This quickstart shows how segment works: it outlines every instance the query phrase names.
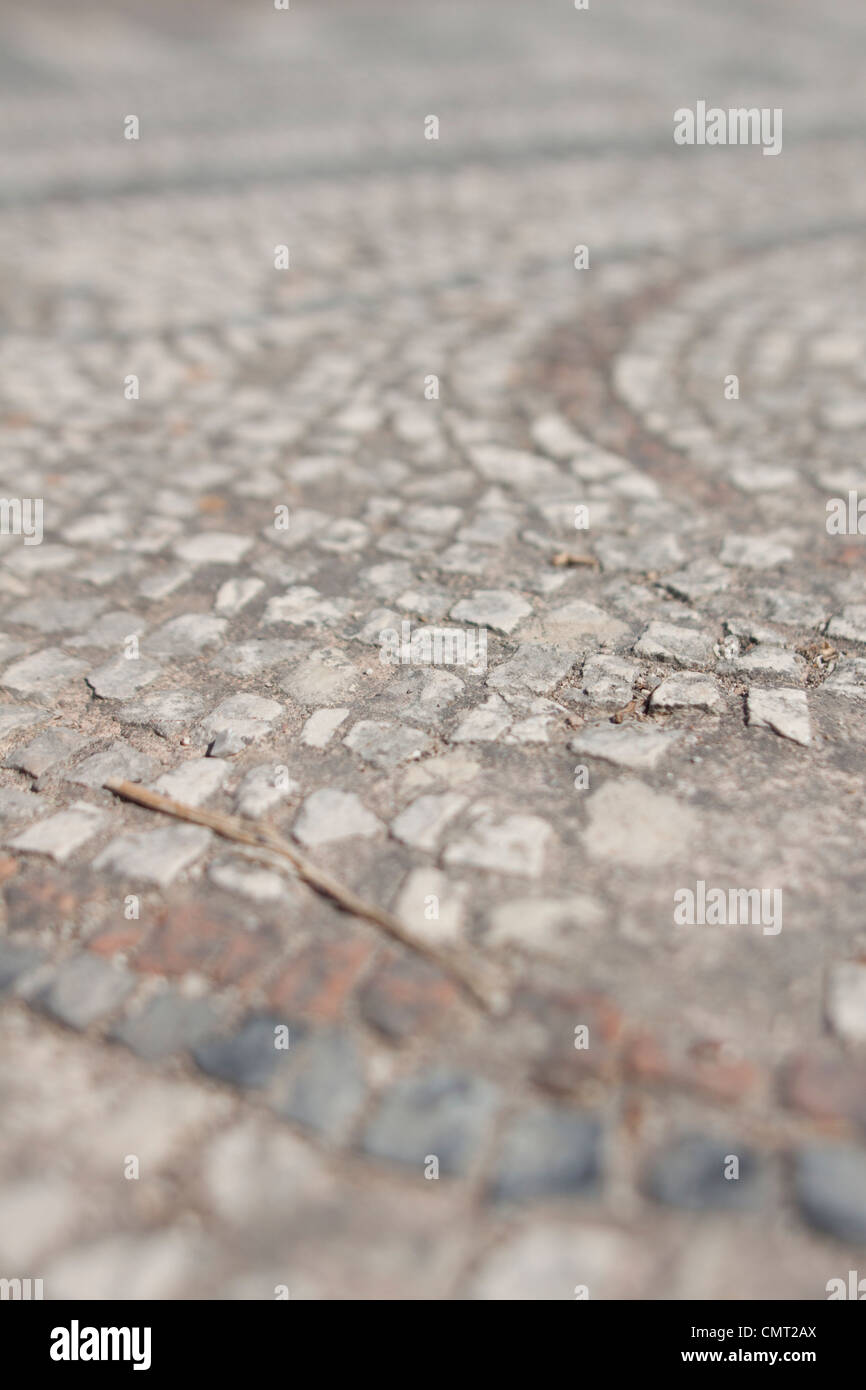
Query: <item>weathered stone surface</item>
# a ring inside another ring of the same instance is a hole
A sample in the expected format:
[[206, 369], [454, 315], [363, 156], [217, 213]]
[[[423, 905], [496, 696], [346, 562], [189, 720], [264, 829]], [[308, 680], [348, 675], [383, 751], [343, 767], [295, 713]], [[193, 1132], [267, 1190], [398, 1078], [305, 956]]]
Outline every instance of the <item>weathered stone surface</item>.
[[555, 899], [521, 897], [509, 900], [491, 911], [486, 943], [492, 947], [518, 947], [531, 952], [540, 952], [565, 955], [573, 951], [575, 942], [586, 929], [598, 926], [604, 919], [604, 911], [600, 904], [587, 896], [577, 895], [569, 898]]
[[719, 556], [721, 564], [735, 567], [741, 566], [759, 570], [773, 569], [795, 558], [789, 545], [773, 540], [767, 536], [750, 536], [737, 535], [726, 537]]
[[366, 1090], [362, 1062], [351, 1036], [346, 1032], [322, 1029], [303, 1039], [296, 1051], [292, 1071], [285, 1083], [280, 1085], [273, 1101], [276, 1113], [286, 1119], [331, 1138], [339, 1137], [363, 1103]]
[[682, 1137], [663, 1149], [655, 1157], [646, 1176], [647, 1190], [654, 1199], [667, 1205], [690, 1210], [714, 1209], [734, 1211], [758, 1206], [764, 1194], [765, 1182], [763, 1169], [759, 1159], [748, 1147], [738, 1142], [721, 1142], [699, 1135]]
[[30, 727], [36, 724], [44, 723], [47, 717], [45, 712], [30, 707], [8, 704], [0, 704], [0, 738], [5, 738], [20, 729]]
[[579, 658], [575, 653], [563, 652], [560, 648], [536, 644], [525, 644], [520, 646], [514, 656], [491, 671], [487, 681], [488, 687], [500, 691], [530, 691], [537, 694], [547, 694], [570, 673]]
[[323, 788], [314, 792], [303, 802], [294, 826], [295, 837], [305, 844], [312, 845], [325, 844], [356, 836], [367, 837], [378, 833], [383, 827], [377, 817], [367, 809], [356, 795], [331, 788]]
[[866, 1132], [866, 1058], [817, 1057], [810, 1053], [796, 1058], [785, 1068], [782, 1079], [782, 1095], [786, 1104], [829, 1129], [846, 1128], [850, 1125]]
[[39, 966], [43, 958], [39, 951], [22, 946], [17, 946], [6, 940], [0, 940], [0, 993], [10, 989], [22, 978]]
[[829, 623], [827, 629], [828, 638], [852, 641], [861, 644], [866, 643], [866, 605], [856, 604], [847, 606], [841, 615], [834, 616]]
[[596, 1119], [562, 1110], [535, 1109], [520, 1115], [506, 1130], [488, 1189], [489, 1199], [499, 1202], [519, 1202], [558, 1196], [589, 1195], [597, 1188], [601, 1169], [601, 1126]]
[[106, 749], [94, 754], [80, 762], [66, 774], [67, 781], [96, 789], [103, 787], [108, 779], [120, 779], [132, 781], [143, 781], [152, 774], [153, 760], [121, 740], [116, 740]]
[[34, 628], [43, 633], [78, 632], [87, 627], [105, 605], [104, 600], [96, 599], [71, 600], [55, 599], [35, 599], [14, 607], [7, 613], [7, 619], [16, 624]]
[[450, 609], [450, 617], [459, 622], [467, 622], [507, 634], [511, 633], [532, 610], [530, 605], [515, 592], [508, 590], [477, 590], [470, 599], [461, 600]]
[[712, 657], [712, 642], [709, 636], [701, 632], [661, 622], [651, 622], [633, 649], [637, 655], [652, 660], [674, 663], [683, 667], [703, 666], [709, 663]]
[[845, 961], [833, 964], [828, 971], [826, 1001], [827, 1014], [832, 1027], [843, 1039], [856, 1044], [866, 1043], [866, 961]]
[[749, 692], [747, 704], [747, 723], [752, 727], [768, 729], [782, 737], [803, 746], [810, 746], [812, 739], [807, 699], [805, 691], [786, 689], [765, 690], [752, 688]]
[[844, 659], [838, 662], [834, 671], [822, 684], [821, 691], [855, 700], [866, 700], [866, 659]]
[[24, 852], [45, 855], [60, 863], [68, 859], [100, 830], [107, 820], [106, 813], [84, 802], [75, 802], [70, 808], [35, 824], [8, 842], [11, 848]]
[[581, 599], [574, 599], [554, 608], [542, 617], [526, 627], [525, 635], [533, 641], [553, 644], [569, 650], [585, 650], [588, 644], [592, 647], [614, 645], [624, 640], [629, 634], [629, 626], [598, 606]]
[[583, 756], [600, 759], [615, 766], [631, 770], [652, 770], [674, 750], [679, 738], [678, 733], [643, 724], [620, 724], [601, 723], [586, 726], [569, 744], [571, 751]]
[[351, 600], [344, 598], [334, 599], [323, 597], [315, 588], [308, 586], [297, 586], [283, 595], [269, 600], [264, 613], [264, 621], [271, 624], [280, 623], [302, 627], [312, 625], [319, 627], [333, 627], [349, 612]]
[[188, 999], [168, 991], [151, 999], [144, 1009], [131, 1015], [117, 1024], [110, 1034], [112, 1038], [128, 1047], [139, 1056], [150, 1061], [161, 1059], [182, 1051], [186, 1051], [220, 1030], [223, 1022], [208, 999]]
[[635, 681], [640, 669], [637, 664], [624, 658], [612, 656], [598, 656], [587, 658], [581, 674], [580, 689], [592, 705], [617, 709], [622, 708], [631, 700]]
[[252, 577], [246, 578], [228, 579], [218, 590], [215, 601], [215, 610], [219, 615], [229, 617], [233, 616], [244, 608], [265, 589], [264, 580]]
[[339, 1019], [346, 1007], [358, 980], [368, 965], [374, 947], [369, 940], [358, 937], [306, 948], [292, 958], [271, 983], [269, 990], [269, 1000], [272, 1006], [295, 1018], [330, 1024]]
[[135, 956], [135, 966], [138, 972], [182, 979], [195, 984], [206, 978], [216, 990], [230, 987], [245, 993], [250, 986], [254, 987], [267, 971], [270, 953], [274, 951], [278, 937], [273, 928], [263, 922], [252, 924], [236, 902], [220, 893], [209, 892], [206, 885], [196, 883], [190, 897], [179, 894], [160, 912]]
[[259, 1089], [268, 1084], [277, 1073], [287, 1067], [294, 1042], [303, 1034], [303, 1030], [276, 1016], [261, 1015], [248, 1018], [237, 1031], [229, 1035], [201, 1042], [193, 1047], [193, 1057], [199, 1067], [209, 1075], [241, 1088]]
[[61, 727], [53, 727], [45, 731], [24, 747], [9, 755], [3, 765], [24, 771], [33, 777], [37, 777], [69, 760], [74, 754], [87, 744], [89, 740], [75, 730]]
[[156, 656], [184, 657], [218, 644], [221, 640], [227, 624], [225, 619], [204, 614], [188, 613], [172, 619], [153, 632], [148, 639], [148, 651]]
[[4, 885], [7, 924], [10, 932], [41, 933], [44, 941], [53, 941], [58, 937], [67, 938], [78, 929], [86, 910], [79, 887], [71, 887], [69, 871], [63, 869], [53, 871], [39, 864], [39, 871], [34, 875], [14, 874]]
[[336, 731], [345, 721], [350, 712], [347, 707], [330, 709], [326, 708], [316, 710], [307, 720], [302, 731], [301, 740], [305, 745], [320, 749], [325, 748], [328, 744]]
[[459, 1000], [459, 993], [455, 984], [432, 963], [413, 956], [388, 958], [370, 977], [360, 989], [359, 1004], [361, 1015], [365, 1022], [392, 1041], [405, 1041], [435, 1032], [438, 1023], [452, 1013]]
[[434, 852], [446, 827], [468, 804], [468, 798], [456, 792], [447, 792], [440, 795], [425, 795], [416, 799], [396, 817], [391, 826], [392, 834], [405, 843], [415, 848]]
[[650, 710], [665, 710], [688, 709], [718, 712], [723, 708], [724, 702], [717, 683], [714, 679], [697, 672], [684, 671], [676, 675], [669, 677], [653, 690], [649, 700]]
[[[427, 8], [380, 0], [353, 23], [350, 7], [208, 5], [208, 25], [181, 28], [167, 0], [148, 5], [146, 33], [122, 5], [106, 27], [87, 0], [76, 33], [16, 18], [3, 46], [0, 123], [5, 131], [0, 257], [7, 273], [0, 330], [0, 661], [6, 687], [0, 751], [0, 804], [6, 837], [70, 812], [81, 794], [108, 819], [65, 861], [5, 847], [0, 855], [0, 948], [42, 953], [1, 999], [0, 1232], [10, 1268], [46, 1276], [46, 1297], [409, 1298], [824, 1298], [833, 1248], [853, 1249], [858, 1188], [835, 1173], [815, 1231], [790, 1174], [799, 1150], [865, 1147], [860, 997], [866, 624], [860, 503], [866, 495], [866, 253], [862, 244], [863, 90], [856, 78], [860, 17], [852, 0], [838, 0], [830, 26], [791, 6], [783, 44], [771, 44], [758, 6], [727, 26], [680, 0], [653, 14], [653, 43], [636, 0], [623, 0], [619, 25], [550, 1], [475, 0], [431, 24]], [[187, 858], [186, 825], [104, 791], [106, 773], [152, 781], [209, 756], [229, 766], [207, 806], [269, 819], [284, 837], [311, 816], [308, 858], [405, 925], [402, 947], [266, 858], [206, 836]], [[412, 1076], [444, 1069], [498, 1087], [504, 1112], [468, 1135], [460, 1181], [432, 1181], [425, 1148], [402, 1172], [359, 1148], [386, 1097]], [[747, 73], [796, 98], [797, 137], [775, 161], [754, 150], [682, 150], [658, 137], [672, 50], [700, 96], [719, 89], [719, 73]], [[712, 1141], [729, 1122], [772, 1177], [751, 1211], [673, 1208], [635, 1190], [645, 1163], [687, 1133]], [[190, 1064], [182, 1022], [212, 1007], [223, 1041], [259, 1009], [313, 1028], [254, 1096]], [[673, 929], [672, 895], [698, 879], [727, 887], [777, 883], [785, 892], [785, 932]], [[84, 954], [127, 971], [136, 990], [74, 1034], [26, 1002]], [[487, 637], [487, 665], [383, 663], [381, 633], [405, 622]], [[612, 1127], [595, 1192], [567, 1188], [580, 1179], [536, 1115], [553, 1107]], [[748, 691], [806, 694], [809, 744], [747, 726]], [[511, 1012], [492, 1019], [450, 973], [456, 963], [503, 978]], [[513, 1125], [531, 1130], [507, 1203], [485, 1201]], [[27, 747], [58, 728], [94, 741], [49, 764]], [[142, 143], [120, 136], [132, 52]], [[22, 493], [44, 504], [44, 538], [21, 532]], [[442, 118], [441, 140], [425, 141], [419, 89]], [[117, 1020], [137, 1029], [139, 1051], [106, 1041]], [[659, 627], [675, 635], [639, 657], [633, 646]], [[514, 835], [513, 816], [543, 823], [550, 834]], [[306, 801], [337, 788], [351, 803]], [[283, 139], [274, 110], [304, 138]], [[370, 725], [386, 740], [365, 758]]]
[[161, 668], [155, 663], [144, 660], [129, 660], [123, 656], [119, 656], [89, 673], [86, 677], [87, 683], [100, 698], [126, 700], [138, 690], [150, 684], [159, 676]]
[[364, 720], [357, 723], [343, 740], [344, 745], [359, 755], [366, 762], [384, 771], [392, 770], [404, 762], [419, 757], [426, 751], [430, 741], [427, 735], [418, 729], [379, 721]]
[[533, 1083], [558, 1097], [579, 1096], [586, 1091], [586, 1081], [614, 1082], [620, 1074], [622, 1049], [626, 1038], [622, 1014], [612, 999], [600, 993], [536, 990], [524, 988], [517, 991], [514, 1003], [515, 1017], [532, 1019], [537, 1029], [530, 1073]]
[[561, 1301], [648, 1298], [652, 1296], [651, 1256], [645, 1244], [626, 1235], [619, 1229], [593, 1225], [564, 1225], [561, 1217], [554, 1223], [534, 1224], [510, 1234], [485, 1255], [477, 1270], [473, 1270], [464, 1296], [479, 1301]]
[[776, 677], [804, 681], [807, 669], [805, 661], [795, 653], [786, 651], [780, 648], [759, 643], [741, 656], [734, 657], [730, 663], [730, 667], [734, 672], [752, 677], [759, 676]]
[[796, 1155], [794, 1169], [795, 1192], [798, 1205], [806, 1220], [818, 1230], [846, 1243], [866, 1241], [866, 1157], [862, 1150], [839, 1146], [835, 1147], [814, 1147], [801, 1150]]
[[648, 871], [657, 865], [681, 858], [688, 852], [699, 833], [699, 819], [694, 808], [685, 806], [667, 793], [659, 792], [630, 777], [619, 781], [608, 781], [590, 796], [587, 806], [587, 821], [583, 836], [584, 847], [591, 857], [612, 865], [626, 863]]
[[213, 531], [186, 537], [174, 543], [174, 551], [183, 562], [194, 566], [212, 564], [236, 565], [249, 550], [253, 542], [251, 537], [232, 533]]
[[289, 880], [277, 871], [258, 868], [241, 859], [220, 861], [210, 865], [209, 876], [212, 882], [229, 892], [236, 893], [257, 903], [283, 902], [293, 895], [293, 888]]
[[517, 815], [500, 817], [490, 806], [475, 806], [472, 812], [472, 823], [464, 837], [450, 840], [444, 852], [442, 861], [449, 866], [466, 865], [528, 877], [539, 877], [543, 871], [545, 856], [552, 833], [550, 825], [539, 817]]
[[86, 663], [65, 653], [59, 648], [46, 648], [41, 651], [18, 661], [7, 667], [0, 681], [2, 685], [13, 692], [47, 700], [53, 698], [66, 686], [77, 678], [83, 676], [87, 669]]
[[97, 871], [104, 870], [133, 881], [140, 880], [165, 887], [200, 857], [211, 841], [211, 831], [199, 826], [182, 825], [120, 836], [110, 842], [94, 861], [93, 866]]
[[712, 560], [702, 558], [694, 561], [676, 573], [666, 575], [662, 581], [664, 587], [677, 597], [695, 603], [727, 588], [730, 582], [730, 571]]
[[186, 691], [167, 691], [145, 696], [139, 700], [123, 705], [116, 714], [120, 723], [141, 726], [151, 729], [164, 738], [173, 738], [189, 729], [204, 707], [204, 701], [199, 695]]
[[147, 628], [147, 622], [139, 615], [125, 609], [114, 609], [102, 615], [80, 635], [66, 640], [65, 646], [75, 648], [83, 647], [112, 648], [122, 652], [131, 636], [141, 638]]
[[494, 693], [481, 705], [471, 710], [462, 720], [451, 736], [451, 743], [495, 742], [507, 731], [512, 721], [512, 716], [508, 706], [499, 695]]
[[241, 694], [223, 701], [203, 720], [202, 727], [206, 736], [215, 738], [210, 753], [211, 757], [219, 757], [222, 748], [229, 753], [240, 751], [244, 747], [265, 739], [282, 719], [285, 710], [279, 702], [253, 695]]
[[293, 640], [256, 638], [250, 641], [228, 644], [211, 659], [212, 666], [218, 671], [240, 677], [246, 677], [286, 666], [300, 654], [306, 652], [308, 643]]
[[44, 807], [40, 799], [29, 792], [19, 791], [13, 788], [2, 787], [0, 791], [0, 824], [8, 823], [13, 824], [30, 818]]
[[408, 933], [422, 944], [435, 947], [457, 944], [461, 940], [468, 895], [466, 885], [453, 882], [448, 875], [437, 869], [422, 867], [411, 872], [403, 884], [396, 905], [397, 915]]
[[367, 1155], [412, 1167], [421, 1176], [431, 1157], [437, 1159], [440, 1173], [448, 1176], [466, 1171], [486, 1136], [498, 1105], [498, 1092], [486, 1081], [452, 1070], [433, 1070], [406, 1078], [385, 1094], [364, 1131], [360, 1147]]
[[258, 818], [274, 812], [281, 806], [286, 805], [299, 791], [298, 783], [288, 775], [286, 764], [274, 764], [264, 763], [249, 770], [242, 779], [236, 794], [236, 809], [240, 814], [253, 818]]
[[200, 805], [214, 795], [220, 789], [228, 774], [229, 766], [226, 762], [214, 757], [189, 760], [161, 776], [155, 784], [155, 790], [175, 800], [194, 806]]
[[84, 954], [69, 960], [60, 966], [53, 980], [36, 998], [37, 1005], [69, 1027], [84, 1028], [117, 1008], [134, 987], [135, 979], [128, 971], [119, 971], [94, 955]]

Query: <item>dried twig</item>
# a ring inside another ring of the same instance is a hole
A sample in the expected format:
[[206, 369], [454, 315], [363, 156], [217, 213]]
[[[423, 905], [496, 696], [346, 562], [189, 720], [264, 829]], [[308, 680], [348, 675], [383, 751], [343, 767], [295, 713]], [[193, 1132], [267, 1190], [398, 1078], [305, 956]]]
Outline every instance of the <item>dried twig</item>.
[[567, 551], [562, 551], [554, 554], [551, 558], [551, 564], [558, 567], [575, 566], [582, 566], [597, 567], [598, 561], [596, 557]]
[[373, 923], [393, 938], [428, 959], [450, 976], [488, 1012], [503, 1013], [508, 1005], [507, 995], [499, 982], [483, 977], [478, 969], [422, 943], [391, 913], [365, 901], [310, 861], [267, 825], [193, 807], [129, 781], [111, 778], [104, 783], [107, 789], [146, 808], [206, 827], [228, 840], [280, 856], [290, 862], [301, 879], [311, 887], [329, 898], [345, 911]]
[[616, 724], [622, 724], [627, 717], [635, 712], [638, 704], [638, 699], [634, 698], [614, 714], [611, 721]]
[[839, 655], [838, 650], [824, 637], [817, 640], [799, 646], [795, 649], [808, 661], [821, 667]]

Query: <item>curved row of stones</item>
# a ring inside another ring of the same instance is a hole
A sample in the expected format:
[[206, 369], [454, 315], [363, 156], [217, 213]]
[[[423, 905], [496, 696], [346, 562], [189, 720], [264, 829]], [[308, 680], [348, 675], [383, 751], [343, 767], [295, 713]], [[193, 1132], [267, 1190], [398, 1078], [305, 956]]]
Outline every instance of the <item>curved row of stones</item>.
[[[372, 507], [352, 535], [318, 507], [296, 507], [286, 536], [266, 526], [257, 542], [240, 533], [209, 531], [162, 542], [192, 574], [212, 584], [213, 566], [244, 564], [244, 577], [217, 583], [213, 613], [182, 612], [151, 631], [133, 612], [113, 612], [99, 599], [16, 598], [7, 609], [11, 662], [1, 680], [18, 699], [70, 700], [71, 723], [65, 726], [46, 705], [12, 703], [2, 709], [4, 733], [14, 741], [5, 764], [32, 780], [38, 796], [8, 785], [3, 798], [10, 850], [74, 862], [79, 851], [126, 883], [168, 886], [210, 847], [207, 830], [175, 826], [111, 836], [103, 784], [108, 775], [142, 779], [188, 803], [201, 804], [233, 783], [236, 808], [257, 816], [300, 801], [293, 832], [302, 843], [318, 847], [356, 837], [382, 840], [384, 824], [355, 792], [323, 787], [302, 798], [294, 774], [278, 786], [272, 762], [254, 763], [236, 776], [230, 759], [276, 736], [310, 750], [311, 760], [334, 746], [389, 777], [398, 770], [406, 804], [388, 828], [396, 840], [451, 867], [510, 872], [531, 881], [541, 878], [553, 829], [543, 818], [472, 803], [473, 751], [487, 744], [554, 745], [634, 771], [652, 771], [679, 740], [694, 741], [693, 717], [718, 717], [747, 675], [751, 721], [804, 744], [811, 740], [803, 688], [807, 682], [843, 699], [860, 699], [862, 663], [853, 655], [830, 674], [793, 650], [797, 639], [825, 628], [829, 613], [779, 615], [780, 589], [770, 589], [776, 621], [755, 632], [729, 619], [715, 630], [696, 621], [685, 556], [669, 532], [658, 538], [669, 571], [647, 596], [658, 615], [636, 630], [616, 615], [622, 572], [646, 571], [653, 561], [633, 545], [619, 552], [609, 534], [595, 546], [599, 575], [559, 573], [549, 559], [565, 543], [573, 502], [561, 496], [574, 477], [592, 508], [629, 521], [658, 502], [658, 490], [621, 457], [597, 448], [549, 413], [530, 426], [537, 453], [469, 443], [481, 503], [466, 519], [458, 505], [412, 500], [384, 513]], [[117, 1024], [113, 1034], [146, 1056], [189, 1046], [205, 1072], [238, 1085], [273, 1088], [277, 1112], [334, 1138], [363, 1107], [365, 1091], [348, 1032], [312, 1032], [291, 1014], [249, 1018], [226, 1039], [212, 1001], [161, 992]], [[497, 1113], [495, 1085], [452, 1069], [407, 1076], [387, 1094], [356, 1137], [361, 1151], [414, 1164], [434, 1155], [446, 1174], [468, 1165]], [[507, 1133], [489, 1191], [507, 1198], [592, 1189], [599, 1178], [602, 1128], [593, 1117], [550, 1108], [526, 1111]], [[47, 980], [30, 952], [13, 946], [4, 954], [4, 976], [64, 1023], [85, 1028], [117, 1008], [135, 986], [135, 975], [97, 959], [118, 943], [110, 932], [89, 942], [98, 954], [71, 957]], [[487, 678], [413, 669], [398, 681], [378, 660], [379, 633], [408, 614], [425, 619], [453, 618], [490, 628], [493, 660]], [[802, 1208], [824, 1229], [841, 1235], [858, 1203], [863, 1160], [855, 1150], [801, 1151], [796, 1170]], [[532, 945], [543, 954], [568, 946], [563, 927], [593, 924], [605, 911], [593, 899], [551, 901], [531, 896], [492, 911], [484, 940], [491, 946], [515, 947], [532, 927]], [[391, 961], [365, 984], [361, 1016], [393, 1040], [409, 1039], [444, 1001], [401, 963]], [[672, 1168], [670, 1149], [649, 1190], [685, 1205], [753, 1201], [759, 1180], [721, 1186], [714, 1142], [685, 1139]], [[469, 559], [494, 560], [506, 535], [513, 566], [521, 545], [537, 581], [531, 602], [512, 588], [462, 590]], [[385, 557], [359, 574], [370, 605], [286, 580], [310, 579], [337, 554], [357, 555], [376, 539]], [[286, 882], [274, 873], [222, 855], [208, 869], [217, 886], [260, 903], [285, 897]], [[400, 887], [400, 911], [424, 939], [422, 904], [445, 882], [433, 866], [413, 869]], [[83, 679], [127, 738], [91, 737], [80, 714]], [[268, 695], [240, 691], [208, 708], [206, 671], [243, 683], [258, 677]], [[19, 824], [69, 785], [92, 794], [21, 830]], [[618, 725], [597, 715], [623, 707], [640, 689], [649, 693], [648, 717]], [[182, 925], [164, 922], [150, 969], [164, 969]], [[445, 941], [461, 933], [460, 893], [431, 931]], [[141, 655], [91, 665], [92, 654], [132, 636]], [[289, 477], [323, 481], [328, 460], [316, 456], [288, 466]], [[442, 589], [418, 604], [419, 558], [438, 572]], [[352, 984], [365, 959], [343, 946], [334, 967]], [[547, 530], [521, 529], [510, 494], [515, 491]], [[273, 1047], [273, 1029], [285, 1025], [299, 1043], [284, 1061]], [[148, 947], [131, 928], [126, 947], [145, 971]], [[399, 609], [377, 607], [377, 588], [389, 594], [406, 585]], [[91, 535], [60, 534], [59, 554], [79, 555], [70, 542], [94, 542]], [[392, 488], [413, 474], [396, 460], [384, 465]], [[352, 706], [367, 698], [378, 717], [351, 721]], [[153, 776], [179, 743], [193, 755]], [[322, 649], [304, 633], [331, 629], [335, 646]], [[31, 632], [61, 634], [56, 646], [38, 648]], [[710, 594], [727, 589], [723, 552]], [[6, 561], [13, 585], [20, 581], [20, 549]], [[753, 1166], [748, 1150], [729, 1141], [723, 1147]], [[352, 468], [337, 458], [333, 472], [348, 484]], [[160, 687], [166, 657], [172, 659], [172, 685]], [[173, 672], [188, 666], [193, 680], [181, 686]], [[143, 748], [128, 740], [134, 729], [150, 736]], [[262, 625], [280, 636], [252, 636]]]
[[[291, 295], [249, 257], [248, 244], [284, 212], [270, 192], [239, 214], [236, 198], [178, 199], [170, 246], [160, 199], [70, 216], [62, 207], [6, 220], [1, 234], [29, 244], [44, 294], [13, 296], [2, 356], [9, 468], [2, 485], [51, 498], [43, 546], [3, 543], [4, 826], [11, 855], [1, 982], [61, 1023], [121, 1041], [145, 1059], [191, 1052], [195, 1065], [333, 1144], [422, 1173], [432, 1155], [446, 1177], [479, 1174], [485, 1201], [503, 1205], [562, 1193], [609, 1202], [623, 1115], [608, 1108], [609, 1083], [624, 1076], [641, 1095], [662, 1084], [708, 1098], [707, 1139], [680, 1128], [647, 1156], [634, 1187], [683, 1208], [774, 1205], [782, 1184], [810, 1223], [841, 1240], [863, 1234], [862, 1070], [837, 1056], [808, 1058], [778, 1079], [701, 1050], [671, 1060], [619, 1019], [610, 1000], [579, 995], [556, 1002], [551, 982], [565, 954], [585, 962], [612, 921], [615, 899], [568, 858], [573, 766], [584, 761], [601, 784], [584, 842], [609, 866], [626, 803], [687, 833], [688, 792], [664, 790], [670, 758], [701, 759], [734, 727], [821, 756], [838, 708], [858, 708], [864, 692], [862, 585], [836, 572], [816, 591], [798, 584], [798, 558], [817, 528], [782, 529], [772, 549], [744, 534], [734, 506], [726, 536], [688, 495], [672, 496], [617, 450], [597, 445], [543, 399], [534, 413], [512, 399], [512, 366], [560, 315], [574, 224], [593, 205], [589, 241], [622, 249], [631, 202], [604, 171], [580, 171], [563, 203], [562, 179], [541, 168], [517, 194], [491, 172], [451, 182], [448, 215], [464, 233], [483, 209], [500, 220], [482, 243], [462, 242], [465, 288], [438, 225], [422, 249], [427, 289], [418, 293], [417, 238], [394, 238], [406, 183], [334, 194], [291, 241], [310, 247], [301, 314], [281, 314]], [[185, 801], [274, 817], [376, 900], [388, 899], [422, 940], [471, 941], [530, 976], [509, 1024], [492, 1026], [456, 1060], [441, 1019], [463, 1044], [478, 1025], [447, 979], [317, 906], [275, 870], [217, 849], [206, 831], [152, 823], [99, 790], [109, 775], [143, 780]], [[708, 364], [690, 346], [721, 305], [764, 282], [753, 264], [682, 293], [684, 329], [650, 314], [615, 368], [618, 391], [648, 427], [751, 494], [739, 432], [760, 422], [706, 401], [752, 328], [736, 322]], [[405, 620], [483, 625], [490, 632], [488, 673], [389, 669], [378, 661], [379, 634]], [[663, 195], [642, 175], [644, 264], [612, 266], [585, 298], [638, 295], [656, 276], [679, 275]], [[827, 1006], [842, 1039], [857, 1041], [862, 970], [845, 960], [832, 980]], [[328, 235], [340, 206], [388, 256], [364, 277]], [[823, 422], [821, 468], [843, 464], [858, 425], [847, 389]], [[104, 295], [51, 293], [89, 263], [94, 220], [104, 235]], [[732, 198], [721, 170], [683, 221], [681, 247]], [[779, 1085], [784, 1129], [771, 1156], [754, 1111]], [[860, 371], [854, 328], [821, 347], [825, 362]], [[551, 562], [576, 544], [574, 505], [590, 508], [584, 567]], [[792, 252], [754, 313], [771, 323], [795, 259]], [[640, 362], [671, 341], [670, 374], [646, 386]], [[771, 386], [791, 347], [771, 341], [756, 368]], [[677, 416], [683, 359], [695, 360], [694, 411]], [[770, 494], [791, 482], [775, 454], [755, 481]], [[420, 400], [423, 377], [447, 360], [439, 405]], [[207, 239], [239, 249], [217, 268], [200, 252]], [[587, 1022], [604, 1047], [576, 1051], [573, 1025]], [[415, 189], [441, 219], [438, 181], [418, 179]], [[139, 373], [142, 401], [123, 401], [118, 377]], [[489, 268], [491, 238], [509, 257], [508, 276]], [[725, 1156], [739, 1157], [741, 1183], [722, 1183]], [[133, 223], [141, 275], [127, 273]], [[189, 272], [178, 292], [177, 251], [186, 247]], [[105, 899], [86, 865], [119, 888]], [[290, 508], [289, 530], [274, 529], [274, 507]], [[719, 1099], [741, 1107], [734, 1121], [715, 1113]], [[55, 961], [52, 957], [58, 918], [69, 930]], [[858, 261], [843, 243], [842, 281]], [[620, 790], [604, 776], [610, 766], [628, 775]], [[129, 894], [139, 898], [140, 918], [123, 916]], [[760, 230], [760, 213], [741, 213], [746, 231]], [[159, 896], [171, 884], [179, 897], [166, 912]], [[386, 1066], [372, 1039], [396, 1045]], [[423, 915], [430, 896], [441, 899], [438, 920]], [[532, 307], [512, 286], [531, 279]], [[448, 325], [416, 336], [419, 319]], [[48, 857], [63, 872], [32, 874]]]

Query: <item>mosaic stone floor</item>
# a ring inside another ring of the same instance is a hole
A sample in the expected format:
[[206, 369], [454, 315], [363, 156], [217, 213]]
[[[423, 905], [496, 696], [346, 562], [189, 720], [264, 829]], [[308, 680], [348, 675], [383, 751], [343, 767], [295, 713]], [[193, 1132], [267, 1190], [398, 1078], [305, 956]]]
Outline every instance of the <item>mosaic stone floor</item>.
[[[866, 1233], [865, 596], [863, 536], [827, 534], [826, 501], [866, 487], [866, 274], [862, 72], [866, 15], [855, 3], [643, 4], [355, 3], [78, 6], [2, 7], [0, 237], [0, 493], [43, 502], [43, 536], [0, 535], [0, 1098], [0, 1277], [43, 1277], [46, 1297], [395, 1299], [824, 1298], [827, 1281], [857, 1267]], [[119, 799], [103, 784], [127, 778], [194, 806], [267, 821], [351, 890], [398, 916], [417, 951], [315, 894], [281, 861]], [[675, 147], [672, 111], [701, 98], [784, 109], [784, 151]], [[772, 921], [677, 926], [675, 897], [698, 887], [779, 892]], [[484, 632], [486, 664], [381, 661], [382, 632]], [[496, 980], [508, 1007], [491, 1015], [460, 984], [464, 963]]]

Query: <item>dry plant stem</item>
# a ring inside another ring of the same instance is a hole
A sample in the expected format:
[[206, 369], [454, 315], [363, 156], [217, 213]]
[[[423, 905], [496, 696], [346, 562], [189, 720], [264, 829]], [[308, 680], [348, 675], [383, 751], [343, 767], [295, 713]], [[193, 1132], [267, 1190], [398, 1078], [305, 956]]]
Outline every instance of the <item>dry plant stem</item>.
[[597, 557], [564, 551], [556, 553], [552, 556], [551, 563], [555, 566], [559, 567], [572, 566], [582, 566], [597, 567], [598, 562]]
[[109, 778], [104, 785], [109, 791], [149, 809], [204, 826], [233, 842], [269, 851], [286, 859], [292, 864], [300, 878], [317, 891], [328, 897], [345, 911], [371, 922], [405, 946], [428, 959], [449, 975], [488, 1012], [503, 1013], [507, 1001], [499, 988], [480, 979], [466, 966], [416, 940], [395, 915], [365, 901], [303, 856], [290, 844], [269, 827], [219, 813], [196, 808], [126, 780]]

